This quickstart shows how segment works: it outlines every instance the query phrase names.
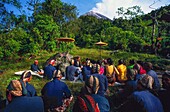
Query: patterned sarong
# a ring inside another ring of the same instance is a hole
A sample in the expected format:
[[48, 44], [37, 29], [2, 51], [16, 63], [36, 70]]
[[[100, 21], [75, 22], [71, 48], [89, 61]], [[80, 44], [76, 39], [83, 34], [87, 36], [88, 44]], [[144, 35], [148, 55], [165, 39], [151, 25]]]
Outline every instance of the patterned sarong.
[[55, 108], [52, 110], [49, 109], [48, 112], [63, 112], [68, 108], [70, 104], [73, 100], [73, 96], [71, 96], [71, 97], [63, 100], [63, 105], [59, 107]]

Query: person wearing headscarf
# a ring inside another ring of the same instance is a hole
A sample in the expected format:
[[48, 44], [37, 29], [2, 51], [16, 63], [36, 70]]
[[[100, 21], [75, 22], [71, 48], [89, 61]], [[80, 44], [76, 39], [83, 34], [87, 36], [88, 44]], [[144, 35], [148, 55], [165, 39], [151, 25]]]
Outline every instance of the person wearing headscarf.
[[106, 76], [105, 75], [101, 75], [99, 74], [100, 72], [100, 65], [96, 63], [97, 64], [93, 64], [92, 69], [92, 75], [98, 78], [99, 82], [99, 87], [100, 85], [98, 92], [96, 93], [102, 96], [105, 97], [106, 92], [108, 89], [108, 80]]
[[156, 72], [153, 70], [151, 69], [153, 69], [152, 64], [153, 63], [147, 62], [145, 63], [144, 64], [144, 68], [146, 71], [148, 75], [152, 77], [154, 81], [153, 84], [153, 88], [156, 92], [157, 91], [159, 90], [161, 86]]
[[165, 71], [162, 75], [162, 89], [158, 91], [158, 96], [162, 103], [164, 110], [164, 112], [170, 112], [170, 71]]
[[[88, 109], [88, 106], [83, 103], [82, 97], [86, 96], [91, 102], [91, 106], [93, 107], [94, 111], [95, 112], [109, 112], [110, 110], [110, 106], [108, 100], [104, 97], [98, 94], [97, 93], [99, 89], [100, 86], [98, 78], [92, 75], [91, 76], [86, 78], [85, 84], [83, 88], [82, 87], [80, 95], [77, 98], [77, 99], [74, 104], [73, 107], [73, 112], [90, 112], [92, 111]], [[99, 111], [98, 109], [99, 107]]]
[[61, 109], [64, 111], [69, 105], [68, 104], [72, 101], [73, 97], [72, 98], [71, 92], [67, 85], [65, 85], [67, 84], [61, 81], [62, 75], [60, 70], [55, 70], [53, 76], [53, 80], [49, 82], [46, 83], [42, 89], [41, 92], [42, 95], [44, 100], [45, 108], [46, 111], [51, 111]]
[[53, 74], [56, 69], [54, 66], [55, 64], [55, 60], [51, 60], [48, 65], [44, 68], [44, 78], [48, 78], [46, 79], [51, 80], [53, 78]]
[[21, 81], [17, 80], [12, 80], [8, 86], [6, 91], [7, 93], [7, 99], [9, 103], [6, 107], [5, 106], [4, 112], [44, 112], [44, 107], [42, 98], [37, 96], [31, 97], [27, 96], [27, 92], [25, 86]]
[[[32, 79], [32, 75], [30, 70], [26, 70], [28, 71], [23, 72], [20, 78], [20, 80], [21, 84], [25, 86], [25, 88], [23, 88], [24, 91], [27, 91], [27, 96], [34, 97], [32, 96], [37, 96], [37, 94], [36, 90], [33, 85], [29, 84], [29, 83]], [[26, 90], [25, 89], [26, 87]]]
[[161, 103], [159, 99], [149, 91], [148, 85], [149, 81], [149, 75], [146, 75], [142, 77], [141, 76], [140, 80], [137, 81], [137, 90], [134, 92], [132, 94], [128, 99], [125, 104], [121, 107], [122, 110], [120, 111], [133, 112], [163, 112], [163, 108]]

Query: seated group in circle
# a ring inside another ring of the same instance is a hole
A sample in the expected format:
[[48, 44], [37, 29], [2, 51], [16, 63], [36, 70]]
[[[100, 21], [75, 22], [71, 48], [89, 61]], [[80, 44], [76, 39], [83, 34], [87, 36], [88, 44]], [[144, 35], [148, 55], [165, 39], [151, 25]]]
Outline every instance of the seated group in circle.
[[[61, 71], [56, 69], [54, 66], [55, 60], [50, 61], [49, 65], [44, 69], [45, 78], [50, 80], [42, 88], [41, 92], [41, 96], [37, 96], [35, 88], [29, 83], [32, 78], [31, 71], [25, 71], [21, 76], [20, 80], [12, 80], [8, 86], [6, 92], [7, 104], [4, 110], [6, 112], [44, 112], [65, 111], [69, 106], [71, 102], [75, 103], [73, 104], [72, 112], [90, 112], [90, 109], [92, 109], [96, 112], [109, 112], [112, 110], [123, 112], [125, 111], [128, 112], [170, 112], [169, 104], [170, 82], [170, 72], [165, 72], [162, 77], [162, 86], [164, 90], [160, 89], [161, 87], [158, 77], [156, 73], [152, 68], [152, 64], [149, 62], [142, 63], [138, 62], [133, 63], [129, 66], [126, 66], [123, 60], [119, 60], [117, 66], [114, 65], [112, 59], [108, 58], [109, 59], [94, 62], [87, 58], [85, 64], [80, 66], [80, 62], [78, 66], [74, 66], [74, 60], [71, 61], [69, 66], [66, 69], [66, 79], [71, 81], [75, 81], [79, 79], [85, 84], [81, 89], [79, 95], [74, 96], [75, 102], [73, 100], [73, 96], [70, 89], [65, 82], [61, 81], [62, 75]], [[123, 91], [120, 91], [112, 96], [108, 96], [109, 90], [109, 86], [112, 88], [116, 81], [120, 83], [124, 83]], [[115, 102], [119, 100], [121, 104], [117, 106]], [[91, 105], [87, 104], [86, 100], [91, 102]], [[34, 107], [31, 106], [34, 105]]]

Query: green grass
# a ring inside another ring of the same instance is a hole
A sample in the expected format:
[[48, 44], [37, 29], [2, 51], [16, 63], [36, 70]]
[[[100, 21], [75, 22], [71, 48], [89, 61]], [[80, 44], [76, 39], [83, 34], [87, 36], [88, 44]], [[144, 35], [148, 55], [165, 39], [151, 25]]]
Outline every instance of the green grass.
[[[7, 86], [12, 79], [18, 79], [21, 77], [19, 76], [14, 75], [14, 72], [30, 69], [30, 65], [34, 62], [35, 59], [38, 59], [40, 68], [41, 68], [42, 64], [45, 63], [46, 60], [52, 56], [57, 53], [57, 51], [52, 53], [43, 52], [39, 53], [34, 59], [29, 59], [29, 55], [24, 56], [24, 57], [21, 61], [17, 62], [14, 60], [6, 62], [1, 62], [0, 70], [2, 70], [5, 72], [1, 75], [0, 76], [0, 88], [1, 88], [0, 92], [5, 99], [5, 91]], [[157, 62], [161, 63], [160, 58], [155, 56], [155, 55], [139, 53], [133, 53], [120, 51], [117, 53], [110, 55], [110, 53], [111, 51], [106, 50], [102, 50], [102, 55], [101, 55], [103, 59], [109, 58], [109, 57], [113, 59], [115, 65], [117, 65], [118, 60], [121, 59], [125, 59], [127, 65], [130, 59], [140, 60], [144, 60], [143, 61], [147, 59], [150, 60], [157, 60]], [[74, 48], [70, 53], [71, 54], [74, 56], [80, 56], [82, 61], [83, 61], [87, 58], [94, 59], [94, 60], [101, 59], [100, 54], [100, 50], [98, 49], [87, 49], [83, 48], [83, 49], [78, 48]], [[31, 82], [30, 83], [34, 86], [37, 91], [38, 95], [41, 95], [41, 90], [44, 85], [47, 81], [47, 80], [39, 78], [35, 76], [33, 76], [33, 78]], [[71, 90], [72, 94], [75, 96], [78, 94], [83, 84], [75, 83], [71, 83], [67, 81], [67, 84]], [[167, 62], [162, 61], [162, 62], [167, 63]]]

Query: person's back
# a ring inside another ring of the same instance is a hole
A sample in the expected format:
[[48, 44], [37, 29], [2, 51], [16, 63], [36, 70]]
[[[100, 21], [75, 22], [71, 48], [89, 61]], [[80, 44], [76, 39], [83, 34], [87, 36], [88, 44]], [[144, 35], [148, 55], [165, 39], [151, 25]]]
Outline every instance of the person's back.
[[73, 106], [73, 110], [71, 111], [76, 112], [100, 112], [99, 108], [93, 97], [90, 95], [80, 95], [78, 96], [77, 97], [77, 98]]
[[44, 112], [44, 106], [43, 101], [41, 97], [36, 96], [32, 97], [23, 96], [19, 97], [18, 97], [14, 99], [13, 100], [10, 104], [8, 104], [4, 110], [4, 112]]
[[152, 63], [148, 62], [147, 62], [145, 63], [144, 64], [144, 68], [147, 72], [147, 74], [151, 76], [153, 79], [154, 80], [153, 85], [153, 89], [155, 90], [159, 90], [160, 88], [160, 84], [157, 74], [153, 69], [152, 71]]
[[32, 96], [37, 96], [37, 94], [36, 90], [33, 85], [32, 85], [27, 82], [26, 84], [26, 88], [28, 92], [27, 91], [27, 96], [34, 97]]
[[[46, 106], [49, 102], [50, 104], [52, 105], [48, 105], [50, 106], [45, 108], [46, 110], [51, 109], [56, 109], [61, 106], [63, 106], [64, 101], [63, 101], [64, 99], [71, 98], [71, 93], [68, 87], [64, 82], [60, 81], [62, 77], [61, 73], [58, 69], [58, 71], [55, 71], [53, 80], [49, 82], [47, 82], [44, 86], [41, 91], [42, 95], [45, 100], [44, 101], [44, 102]], [[50, 103], [50, 102], [54, 102], [52, 103]]]
[[99, 89], [97, 93], [98, 94], [102, 96], [105, 96], [105, 94], [108, 88], [108, 81], [106, 76], [105, 75], [101, 75], [99, 74], [100, 70], [100, 65], [96, 64], [94, 64], [92, 68], [92, 75], [98, 78], [99, 82]]
[[67, 66], [66, 69], [66, 79], [70, 81], [74, 81], [74, 77], [76, 73], [77, 68], [73, 65], [69, 65], [71, 66]]
[[[27, 96], [28, 91], [27, 90], [25, 86], [21, 81], [17, 80], [12, 80], [7, 87], [6, 92], [6, 96], [8, 103], [5, 109], [5, 112], [44, 112], [44, 107], [43, 102], [41, 98], [42, 97], [32, 96], [34, 97]], [[25, 77], [26, 79], [27, 75], [28, 77], [30, 73], [31, 72], [27, 71], [23, 73], [22, 77], [26, 76]]]
[[27, 96], [31, 97], [36, 96], [37, 96], [37, 94], [36, 90], [33, 85], [29, 84], [29, 83], [32, 79], [32, 75], [30, 71], [28, 71], [30, 70], [23, 72], [21, 76], [19, 81], [20, 81], [21, 84], [26, 85], [24, 87], [26, 88], [27, 92]]
[[148, 88], [148, 84], [150, 79], [149, 79], [148, 75], [146, 75], [141, 78], [141, 79], [137, 81], [137, 90], [134, 92], [132, 94], [128, 99], [128, 101], [125, 105], [126, 108], [123, 109], [125, 110], [129, 109], [128, 112], [133, 112], [131, 111], [138, 112], [136, 111], [141, 112], [163, 112], [163, 108], [161, 103], [159, 99], [149, 91], [150, 89]]
[[96, 103], [98, 103], [99, 108], [100, 110], [100, 112], [109, 112], [110, 110], [110, 106], [108, 100], [104, 97], [100, 95], [96, 94], [92, 94], [91, 96], [93, 97]]
[[49, 65], [44, 68], [44, 78], [46, 78], [50, 80], [52, 79], [53, 75], [53, 74], [56, 69], [54, 66], [55, 62], [55, 60], [51, 60], [49, 64]]
[[160, 88], [160, 83], [156, 72], [152, 70], [148, 71], [147, 74], [151, 76], [154, 80], [153, 87], [153, 89], [159, 90]]
[[[97, 94], [99, 87], [99, 82], [98, 78], [92, 75], [88, 77], [87, 78], [84, 86], [81, 90], [81, 94], [77, 97], [77, 99], [74, 104], [73, 107], [73, 112], [108, 112], [110, 111], [110, 106], [107, 99], [104, 97], [100, 95], [97, 95]], [[87, 95], [88, 99], [86, 97]], [[93, 111], [92, 110], [93, 108]]]
[[86, 78], [88, 75], [91, 75], [91, 70], [93, 69], [89, 66], [83, 66], [82, 71], [83, 78], [84, 82]]
[[102, 95], [100, 96], [105, 96], [105, 94], [108, 88], [108, 81], [106, 77], [106, 76], [95, 73], [96, 74], [91, 74], [94, 76], [98, 78], [99, 80], [99, 84], [100, 86], [97, 94]]
[[108, 77], [112, 77], [114, 70], [113, 65], [106, 65], [105, 67], [106, 73], [107, 78]]
[[124, 85], [123, 91], [120, 91], [119, 96], [120, 96], [122, 101], [124, 100], [128, 100], [126, 99], [135, 91], [137, 87], [137, 83], [134, 79], [136, 74], [135, 70], [133, 69], [128, 68], [127, 71], [127, 81], [125, 83], [125, 87]]
[[88, 60], [90, 59], [86, 60], [86, 64], [83, 66], [82, 70], [83, 80], [85, 81], [87, 76], [90, 75], [91, 75], [91, 73], [92, 69], [90, 60]]
[[71, 92], [70, 91], [65, 83], [58, 80], [59, 79], [54, 79], [53, 81], [49, 82], [44, 86], [42, 90], [42, 94], [43, 96], [56, 97], [57, 99], [57, 103], [56, 101], [57, 105], [57, 106], [61, 106], [62, 104], [62, 99], [65, 97], [70, 97], [71, 96]]
[[151, 93], [148, 91], [137, 91], [133, 93], [132, 96], [134, 100], [138, 103], [140, 102], [140, 105], [142, 105], [144, 110], [146, 110], [146, 112], [163, 112], [163, 108], [161, 103], [159, 99]]
[[124, 64], [123, 60], [119, 60], [119, 65], [117, 67], [118, 72], [119, 70], [119, 75], [117, 75], [118, 81], [121, 82], [125, 82], [127, 79], [126, 75], [127, 69], [127, 68]]

